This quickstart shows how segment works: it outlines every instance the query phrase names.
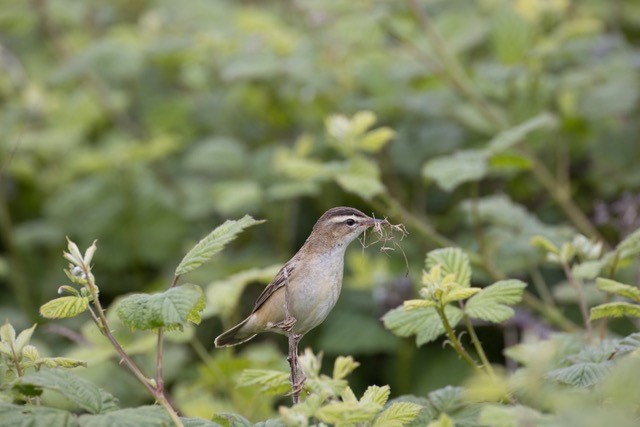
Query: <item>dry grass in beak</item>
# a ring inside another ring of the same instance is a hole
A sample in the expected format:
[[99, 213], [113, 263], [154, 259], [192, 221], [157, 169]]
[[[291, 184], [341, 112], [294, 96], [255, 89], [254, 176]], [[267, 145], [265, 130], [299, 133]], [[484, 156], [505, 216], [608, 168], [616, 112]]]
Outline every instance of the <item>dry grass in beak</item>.
[[374, 218], [375, 222], [372, 228], [375, 237], [374, 240], [368, 243], [366, 241], [367, 235], [365, 231], [359, 240], [363, 248], [382, 242], [380, 250], [382, 252], [394, 251], [397, 247], [403, 255], [407, 269], [407, 275], [409, 269], [408, 262], [406, 255], [398, 243], [400, 241], [408, 234], [408, 232], [403, 224], [392, 224], [385, 218], [382, 220], [375, 219], [375, 216], [371, 216]]

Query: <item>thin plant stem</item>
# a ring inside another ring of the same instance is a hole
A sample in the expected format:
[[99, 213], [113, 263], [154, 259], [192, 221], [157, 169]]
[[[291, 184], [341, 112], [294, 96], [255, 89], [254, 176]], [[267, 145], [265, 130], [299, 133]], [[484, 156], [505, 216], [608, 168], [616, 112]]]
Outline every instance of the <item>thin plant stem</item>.
[[[164, 394], [163, 364], [164, 334], [164, 328], [160, 327], [157, 332], [157, 338], [156, 361], [156, 378], [155, 376], [157, 390]], [[179, 280], [179, 276], [175, 275], [169, 288], [172, 288], [176, 286]]]
[[455, 332], [451, 326], [448, 320], [444, 311], [444, 307], [440, 306], [434, 308], [438, 314], [444, 327], [450, 342], [456, 351], [462, 358], [465, 362], [475, 370], [479, 370], [478, 366], [471, 356], [468, 354], [455, 334]]
[[573, 274], [567, 262], [563, 262], [562, 266], [569, 283], [573, 286], [576, 291], [578, 299], [579, 306], [583, 319], [588, 341], [591, 342], [593, 334], [591, 322], [590, 323], [588, 308], [581, 281], [577, 280]]
[[125, 351], [116, 339], [111, 332], [109, 325], [98, 297], [97, 287], [93, 281], [92, 275], [88, 266], [83, 264], [82, 266], [83, 272], [87, 280], [87, 286], [93, 298], [93, 304], [95, 308], [95, 313], [91, 309], [92, 317], [97, 323], [98, 328], [107, 338], [119, 355], [124, 364], [132, 373], [148, 390], [159, 404], [164, 407], [176, 427], [184, 427], [176, 411], [169, 402], [161, 389], [148, 378], [143, 373], [137, 365]]
[[484, 370], [491, 376], [495, 376], [495, 373], [488, 359], [481, 343], [477, 335], [469, 317], [464, 313], [463, 317], [467, 330], [469, 333], [472, 342], [476, 351], [482, 362]]
[[538, 293], [541, 297], [543, 302], [548, 306], [556, 308], [557, 307], [555, 301], [547, 284], [539, 269], [535, 266], [530, 267], [530, 275], [533, 283]]

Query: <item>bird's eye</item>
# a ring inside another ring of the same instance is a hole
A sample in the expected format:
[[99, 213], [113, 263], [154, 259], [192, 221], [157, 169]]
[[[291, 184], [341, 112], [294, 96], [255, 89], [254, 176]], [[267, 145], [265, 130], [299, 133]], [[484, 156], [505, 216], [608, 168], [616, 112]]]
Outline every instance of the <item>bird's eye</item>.
[[348, 218], [345, 222], [348, 226], [352, 226], [356, 223], [354, 219]]

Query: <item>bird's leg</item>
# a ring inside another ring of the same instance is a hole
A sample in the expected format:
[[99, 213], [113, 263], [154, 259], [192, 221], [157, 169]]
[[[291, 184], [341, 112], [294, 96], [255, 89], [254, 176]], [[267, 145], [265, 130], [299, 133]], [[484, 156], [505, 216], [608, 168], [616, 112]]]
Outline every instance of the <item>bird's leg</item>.
[[290, 296], [289, 283], [288, 271], [285, 266], [283, 271], [285, 278], [285, 319], [277, 324], [276, 326], [286, 332], [290, 332], [296, 323], [297, 319], [290, 314], [289, 305]]
[[298, 344], [303, 335], [299, 334], [289, 333], [289, 352], [288, 359], [291, 371], [290, 378], [292, 389], [291, 393], [294, 405], [295, 404], [299, 403], [299, 399], [306, 377], [306, 376], [300, 366], [298, 355]]

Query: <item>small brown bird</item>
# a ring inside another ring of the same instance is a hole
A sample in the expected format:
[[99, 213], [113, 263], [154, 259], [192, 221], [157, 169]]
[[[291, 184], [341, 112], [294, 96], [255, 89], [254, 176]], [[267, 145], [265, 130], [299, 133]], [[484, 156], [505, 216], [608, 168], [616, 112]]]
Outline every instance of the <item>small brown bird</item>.
[[250, 315], [240, 323], [215, 339], [215, 347], [232, 346], [240, 344], [249, 340], [259, 333], [267, 331], [294, 335], [297, 342], [303, 335], [323, 322], [336, 303], [340, 294], [343, 276], [344, 256], [347, 246], [368, 228], [378, 224], [388, 224], [385, 220], [374, 219], [356, 209], [348, 207], [336, 207], [325, 212], [315, 224], [311, 233], [302, 247], [283, 267], [259, 297]]

